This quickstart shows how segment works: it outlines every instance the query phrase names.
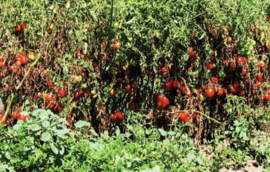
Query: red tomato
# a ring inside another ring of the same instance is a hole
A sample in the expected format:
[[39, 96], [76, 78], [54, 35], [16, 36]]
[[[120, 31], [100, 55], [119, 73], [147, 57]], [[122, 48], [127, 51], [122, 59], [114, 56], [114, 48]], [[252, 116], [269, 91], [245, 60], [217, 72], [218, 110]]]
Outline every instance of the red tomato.
[[265, 100], [269, 100], [270, 98], [270, 94], [266, 92], [263, 92], [263, 99]]
[[38, 92], [37, 97], [37, 98], [41, 98], [43, 95], [43, 93], [42, 92]]
[[196, 33], [195, 31], [191, 31], [192, 38], [193, 37], [195, 37]]
[[[4, 115], [2, 114], [0, 114], [0, 120], [1, 122], [4, 117]], [[7, 124], [7, 118], [5, 118], [5, 120], [1, 123], [3, 124]]]
[[218, 94], [219, 96], [223, 96], [224, 94], [224, 89], [221, 87], [219, 87], [218, 90]]
[[241, 89], [238, 93], [239, 96], [243, 96], [244, 94], [244, 90]]
[[15, 31], [17, 32], [21, 31], [21, 25], [17, 24], [16, 28], [15, 26]]
[[243, 60], [243, 58], [241, 57], [235, 57], [236, 61], [236, 62], [238, 65], [242, 64]]
[[163, 97], [160, 95], [158, 95], [155, 100], [156, 105], [160, 107], [162, 106], [163, 102]]
[[242, 69], [242, 74], [245, 75], [248, 73], [248, 70], [245, 68]]
[[189, 123], [190, 122], [190, 118], [188, 118], [184, 120], [184, 123]]
[[48, 87], [52, 86], [52, 82], [53, 81], [49, 80], [47, 82], [47, 87]]
[[269, 22], [270, 21], [270, 17], [266, 17], [268, 18], [265, 20]]
[[13, 63], [12, 65], [9, 66], [9, 71], [13, 71], [14, 67]]
[[17, 60], [16, 63], [17, 66], [21, 66], [22, 64], [20, 60]]
[[66, 96], [66, 90], [64, 88], [60, 88], [58, 91], [58, 95], [63, 98], [64, 97]]
[[208, 98], [212, 98], [215, 94], [215, 90], [212, 88], [208, 88], [206, 91], [206, 95]]
[[171, 92], [173, 90], [172, 83], [168, 81], [165, 83], [164, 84], [164, 89], [169, 92]]
[[207, 62], [206, 67], [208, 68], [206, 69], [212, 70], [213, 68], [213, 64], [211, 62]]
[[19, 120], [26, 121], [26, 116], [20, 113], [19, 112], [18, 119]]
[[193, 119], [196, 119], [197, 117], [197, 112], [194, 111], [193, 114]]
[[110, 121], [111, 123], [115, 123], [116, 121], [116, 115], [112, 114], [110, 116]]
[[117, 50], [118, 50], [118, 49], [121, 44], [120, 42], [116, 42], [114, 45], [114, 49]]
[[129, 95], [130, 93], [131, 95], [132, 91], [131, 85], [127, 85], [126, 90]]
[[164, 108], [169, 105], [169, 99], [167, 97], [163, 97], [162, 106], [160, 107]]
[[123, 78], [121, 77], [120, 76], [117, 80], [118, 83], [122, 84], [123, 82]]
[[20, 68], [17, 72], [18, 77], [19, 76], [22, 76], [22, 70]]
[[218, 81], [219, 81], [217, 77], [212, 77], [211, 80], [212, 83], [218, 83]]
[[182, 112], [180, 116], [180, 119], [183, 121], [187, 119], [188, 117], [188, 113], [186, 112]]
[[161, 68], [161, 72], [164, 73], [168, 71], [168, 70], [165, 66]]
[[179, 81], [174, 80], [172, 84], [173, 88], [175, 88], [175, 89], [179, 87], [180, 84]]
[[213, 56], [212, 57], [211, 55], [210, 60], [213, 64], [215, 61], [215, 57]]
[[263, 65], [263, 63], [259, 61], [257, 65], [258, 67], [262, 67]]
[[189, 52], [190, 56], [194, 56], [195, 54], [192, 48], [190, 48], [188, 52]]
[[0, 67], [1, 69], [4, 65], [3, 61], [0, 61]]
[[263, 83], [259, 81], [256, 83], [257, 88], [260, 88], [261, 87]]
[[21, 24], [21, 29], [23, 30], [27, 28], [26, 24]]
[[116, 111], [116, 115], [115, 113], [116, 118], [118, 121], [122, 121], [124, 118], [124, 117], [123, 113], [118, 111], [117, 113]]
[[263, 78], [263, 76], [261, 72], [259, 72], [257, 76], [257, 80], [261, 82], [262, 82]]
[[73, 120], [71, 119], [73, 118], [69, 117], [65, 120], [70, 124], [68, 125], [72, 125]]
[[181, 91], [182, 94], [184, 95], [185, 94], [187, 90], [186, 86], [183, 85]]
[[49, 102], [53, 99], [53, 95], [54, 94], [50, 93], [46, 95], [45, 98], [46, 101]]
[[76, 99], [79, 99], [81, 96], [81, 94], [78, 90], [74, 95], [75, 100]]
[[18, 119], [20, 112], [19, 110], [15, 110], [12, 114], [12, 118], [15, 120], [16, 119]]
[[240, 91], [240, 83], [239, 82], [235, 82], [233, 85], [234, 91], [232, 92], [236, 93]]

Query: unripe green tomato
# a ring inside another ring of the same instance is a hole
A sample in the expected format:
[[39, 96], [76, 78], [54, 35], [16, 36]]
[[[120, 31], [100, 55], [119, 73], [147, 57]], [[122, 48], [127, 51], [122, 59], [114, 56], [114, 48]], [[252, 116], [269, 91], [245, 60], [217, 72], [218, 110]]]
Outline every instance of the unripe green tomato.
[[96, 95], [96, 90], [92, 90], [91, 93], [93, 96]]
[[87, 87], [87, 84], [83, 84], [82, 87], [84, 89], [88, 88]]

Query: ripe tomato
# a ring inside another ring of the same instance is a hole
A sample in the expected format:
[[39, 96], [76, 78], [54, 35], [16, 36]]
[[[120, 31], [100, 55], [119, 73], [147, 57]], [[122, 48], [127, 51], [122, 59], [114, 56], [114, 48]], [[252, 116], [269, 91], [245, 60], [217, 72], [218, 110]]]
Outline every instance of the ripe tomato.
[[206, 69], [212, 70], [213, 68], [213, 64], [211, 62], [207, 62], [206, 67], [208, 68]]
[[26, 54], [23, 54], [21, 57], [21, 64], [26, 64], [27, 62], [27, 58]]
[[21, 25], [17, 24], [16, 28], [15, 26], [15, 31], [17, 32], [21, 31]]
[[15, 120], [16, 119], [18, 119], [20, 112], [19, 110], [15, 110], [12, 114], [12, 118]]
[[190, 56], [194, 56], [195, 54], [192, 48], [190, 48], [188, 52], [189, 52]]
[[238, 96], [243, 96], [244, 94], [244, 90], [241, 89], [238, 93]]
[[245, 75], [248, 73], [248, 70], [245, 68], [242, 69], [242, 74]]
[[262, 82], [263, 78], [263, 76], [261, 72], [259, 72], [257, 76], [257, 80], [261, 82]]
[[263, 66], [263, 62], [258, 61], [257, 67], [262, 67]]
[[17, 60], [16, 63], [17, 66], [21, 66], [22, 64], [20, 60]]
[[218, 80], [219, 81], [217, 77], [212, 77], [211, 80], [211, 82], [216, 84], [217, 82], [218, 84]]
[[109, 93], [112, 98], [116, 93], [115, 89], [113, 88], [109, 90]]
[[162, 107], [163, 102], [163, 98], [162, 95], [158, 95], [155, 100], [156, 105], [160, 107]]
[[223, 96], [224, 94], [224, 89], [221, 87], [219, 87], [218, 90], [218, 94], [219, 96]]
[[47, 82], [47, 87], [48, 87], [52, 86], [52, 82], [53, 81], [49, 80]]
[[19, 76], [22, 76], [22, 70], [20, 68], [17, 72], [18, 77]]
[[164, 73], [168, 71], [168, 70], [164, 65], [161, 69], [161, 72]]
[[[0, 120], [1, 122], [4, 117], [4, 115], [2, 114], [0, 114]], [[3, 124], [7, 124], [7, 118], [5, 118], [5, 120], [1, 123]]]
[[43, 93], [42, 92], [38, 92], [37, 97], [37, 98], [41, 98], [43, 95]]
[[119, 50], [118, 49], [121, 44], [120, 42], [115, 42], [114, 47], [115, 50]]
[[73, 120], [71, 119], [73, 118], [69, 117], [65, 120], [67, 121], [69, 125], [72, 125]]
[[20, 113], [18, 115], [18, 120], [26, 121], [26, 116]]
[[115, 115], [116, 117], [116, 118], [119, 122], [123, 120], [124, 118], [124, 116], [122, 112], [118, 111], [118, 113], [117, 111]]
[[257, 88], [260, 88], [261, 87], [263, 83], [259, 81], [256, 83]]
[[169, 105], [169, 99], [167, 97], [163, 97], [162, 104], [161, 108], [164, 108]]
[[206, 89], [206, 95], [208, 98], [212, 98], [215, 94], [215, 90], [213, 88], [210, 88]]
[[48, 103], [49, 102], [53, 99], [53, 94], [52, 93], [48, 93], [45, 97], [45, 99]]
[[234, 91], [232, 92], [236, 93], [240, 91], [240, 83], [239, 82], [235, 82], [233, 85]]
[[169, 92], [171, 92], [173, 90], [172, 83], [168, 81], [165, 83], [164, 84], [164, 89]]
[[0, 61], [0, 67], [1, 69], [4, 65], [3, 61]]
[[270, 98], [270, 94], [267, 92], [263, 92], [263, 99], [265, 100], [269, 100]]
[[186, 112], [182, 112], [180, 116], [180, 119], [183, 121], [187, 119], [188, 117], [188, 113]]
[[63, 88], [59, 88], [58, 93], [59, 96], [63, 98], [64, 97], [66, 96], [66, 90]]
[[122, 84], [123, 82], [123, 78], [121, 77], [120, 76], [117, 80], [118, 83]]
[[213, 64], [214, 63], [216, 59], [214, 58], [216, 57], [212, 56], [211, 55], [210, 60]]
[[115, 123], [116, 121], [116, 115], [112, 114], [110, 116], [110, 123]]
[[132, 91], [131, 85], [127, 85], [126, 90], [129, 95], [130, 93], [131, 95]]
[[270, 17], [266, 17], [268, 18], [265, 20], [269, 22], [270, 21]]
[[232, 43], [233, 40], [232, 37], [228, 37], [227, 38], [226, 37], [227, 41], [228, 44]]
[[177, 88], [178, 88], [180, 84], [179, 81], [174, 80], [172, 84], [172, 87], [176, 89]]
[[188, 118], [184, 120], [184, 123], [189, 123], [190, 122], [190, 118]]
[[78, 90], [74, 95], [75, 100], [76, 99], [79, 99], [81, 96], [81, 94]]
[[182, 94], [184, 95], [185, 94], [187, 90], [186, 86], [183, 85], [181, 91]]
[[236, 61], [236, 62], [238, 65], [242, 64], [243, 60], [243, 58], [241, 57], [235, 57]]
[[21, 24], [21, 29], [23, 30], [27, 28], [26, 24], [22, 23], [24, 24]]
[[13, 63], [12, 65], [9, 66], [9, 71], [13, 71], [14, 67]]
[[191, 31], [192, 38], [193, 37], [195, 37], [196, 33], [195, 31]]
[[197, 117], [197, 112], [195, 110], [193, 113], [193, 119], [196, 119]]

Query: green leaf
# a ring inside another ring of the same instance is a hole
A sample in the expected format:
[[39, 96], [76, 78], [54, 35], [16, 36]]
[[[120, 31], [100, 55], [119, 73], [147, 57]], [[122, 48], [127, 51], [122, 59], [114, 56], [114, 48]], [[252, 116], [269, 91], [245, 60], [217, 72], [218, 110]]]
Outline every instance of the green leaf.
[[167, 136], [167, 132], [166, 131], [162, 129], [158, 129], [158, 130], [162, 136], [166, 137]]
[[195, 157], [196, 157], [193, 152], [189, 152], [191, 153], [188, 153], [187, 157], [190, 163]]
[[42, 135], [41, 140], [45, 142], [49, 141], [51, 138], [51, 136], [49, 132], [44, 132]]
[[58, 150], [55, 146], [54, 143], [51, 143], [50, 146], [52, 150], [55, 154], [58, 154]]
[[41, 129], [41, 127], [37, 124], [33, 124], [31, 127], [32, 132], [33, 131], [37, 131]]
[[49, 121], [44, 121], [42, 124], [43, 127], [46, 128], [50, 126], [50, 125]]
[[77, 128], [81, 128], [85, 126], [90, 126], [90, 123], [85, 121], [79, 120], [79, 121], [75, 123], [75, 127]]
[[116, 126], [115, 131], [116, 135], [118, 136], [120, 134], [120, 130], [118, 126]]
[[93, 135], [98, 137], [98, 135], [94, 129], [92, 129], [90, 130]]
[[8, 152], [6, 152], [5, 155], [6, 158], [10, 160], [11, 158], [10, 153]]
[[62, 155], [63, 155], [65, 151], [65, 148], [61, 145], [58, 146], [59, 154]]

